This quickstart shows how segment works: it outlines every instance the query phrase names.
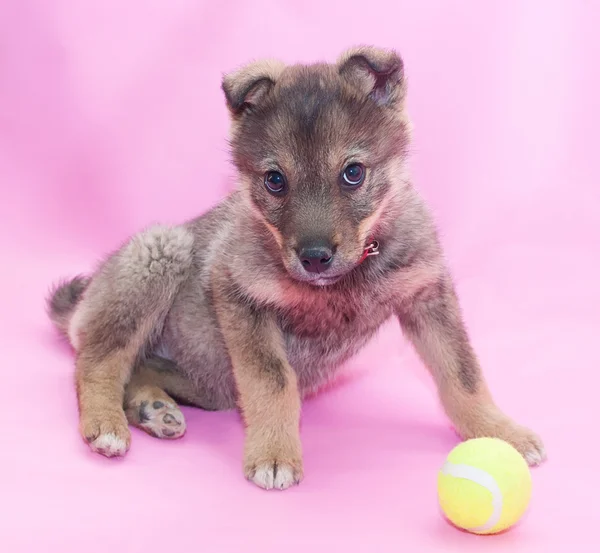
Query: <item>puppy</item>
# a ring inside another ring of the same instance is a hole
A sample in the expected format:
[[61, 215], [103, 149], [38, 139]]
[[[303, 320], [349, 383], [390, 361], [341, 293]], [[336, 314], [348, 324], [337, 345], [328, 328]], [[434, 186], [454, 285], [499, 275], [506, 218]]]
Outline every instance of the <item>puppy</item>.
[[240, 186], [215, 209], [179, 227], [155, 226], [138, 234], [105, 260], [91, 277], [78, 277], [56, 287], [48, 300], [50, 317], [76, 349], [76, 374], [81, 434], [93, 450], [107, 456], [124, 455], [130, 446], [129, 423], [159, 438], [178, 438], [185, 432], [185, 422], [175, 400], [210, 410], [240, 408], [246, 425], [244, 474], [259, 487], [285, 489], [303, 479], [303, 464], [299, 425], [302, 397], [330, 380], [345, 361], [362, 347], [385, 321], [395, 315], [436, 382], [444, 409], [463, 438], [490, 436], [507, 440], [534, 466], [546, 456], [539, 437], [513, 422], [494, 404], [466, 332], [453, 286], [431, 218], [406, 173], [411, 126], [405, 110], [406, 85], [402, 61], [396, 52], [364, 47], [345, 52], [337, 63], [287, 66], [275, 61], [258, 61], [225, 76], [222, 85], [231, 118], [231, 148]]

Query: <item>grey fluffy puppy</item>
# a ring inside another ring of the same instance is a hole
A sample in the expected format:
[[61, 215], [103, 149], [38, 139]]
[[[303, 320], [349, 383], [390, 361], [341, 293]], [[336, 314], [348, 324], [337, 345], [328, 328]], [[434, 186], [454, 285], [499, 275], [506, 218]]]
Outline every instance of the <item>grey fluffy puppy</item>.
[[244, 474], [262, 488], [286, 488], [302, 480], [303, 470], [299, 423], [302, 397], [332, 379], [340, 365], [357, 351], [389, 317], [396, 316], [437, 383], [442, 404], [461, 437], [497, 436], [513, 444], [531, 465], [541, 462], [545, 456], [541, 440], [531, 431], [514, 423], [494, 404], [467, 336], [454, 290], [431, 218], [407, 176], [406, 162], [411, 130], [405, 108], [406, 87], [402, 61], [394, 51], [363, 47], [345, 52], [336, 64], [286, 65], [273, 61], [258, 61], [225, 76], [222, 85], [232, 120], [231, 147], [240, 186], [215, 209], [179, 227], [155, 226], [135, 235], [88, 277], [79, 277], [57, 287], [49, 299], [49, 314], [76, 350], [76, 373], [81, 433], [92, 449], [107, 456], [124, 455], [130, 445], [129, 423], [161, 438], [177, 438], [185, 432], [185, 422], [175, 400], [207, 409], [241, 408], [246, 425]]

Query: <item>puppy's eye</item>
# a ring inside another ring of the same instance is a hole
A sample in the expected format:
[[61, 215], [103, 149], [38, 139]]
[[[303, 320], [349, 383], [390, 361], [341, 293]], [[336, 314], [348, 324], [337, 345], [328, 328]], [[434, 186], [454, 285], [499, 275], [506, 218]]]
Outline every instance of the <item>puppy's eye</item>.
[[364, 180], [366, 172], [363, 165], [358, 163], [354, 163], [347, 166], [344, 170], [342, 174], [342, 184], [348, 187], [357, 187], [361, 185]]
[[274, 195], [280, 196], [285, 194], [287, 190], [287, 184], [285, 178], [281, 172], [275, 171], [270, 171], [265, 174], [264, 182], [266, 187], [268, 191]]

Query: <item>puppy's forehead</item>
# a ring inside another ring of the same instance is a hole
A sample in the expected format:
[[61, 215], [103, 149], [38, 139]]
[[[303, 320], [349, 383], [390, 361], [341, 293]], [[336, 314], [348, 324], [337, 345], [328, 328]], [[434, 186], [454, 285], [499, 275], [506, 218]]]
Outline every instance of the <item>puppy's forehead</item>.
[[333, 66], [326, 64], [313, 64], [311, 65], [297, 65], [287, 66], [282, 72], [276, 83], [275, 90], [276, 95], [286, 97], [303, 92], [310, 95], [329, 93], [333, 93], [341, 88], [342, 80]]
[[262, 130], [268, 143], [290, 162], [310, 159], [313, 163], [320, 163], [348, 155], [347, 150], [356, 149], [359, 137], [353, 128], [353, 119], [359, 107], [352, 107], [353, 99], [345, 88], [347, 87], [333, 67], [328, 65], [313, 65], [287, 67], [275, 85], [269, 106], [263, 113]]
[[396, 128], [390, 128], [391, 116], [382, 108], [368, 99], [364, 92], [348, 83], [339, 73], [336, 66], [324, 64], [287, 66], [279, 76], [271, 92], [250, 116], [244, 122], [237, 136], [236, 153], [242, 164], [258, 172], [270, 170], [278, 167], [286, 171], [319, 173], [339, 170], [343, 164], [351, 161], [376, 162], [388, 157], [393, 146]]
[[323, 119], [343, 118], [340, 77], [328, 66], [292, 66], [285, 70], [274, 87], [271, 106], [274, 117], [279, 118], [287, 118], [286, 122], [298, 128], [297, 130], [316, 130], [315, 126]]

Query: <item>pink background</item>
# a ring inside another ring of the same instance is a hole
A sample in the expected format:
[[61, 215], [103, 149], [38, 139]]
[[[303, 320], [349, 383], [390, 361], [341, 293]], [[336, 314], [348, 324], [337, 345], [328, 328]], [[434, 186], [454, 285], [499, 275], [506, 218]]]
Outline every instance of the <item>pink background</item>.
[[[2, 350], [2, 413], [0, 427], [0, 550], [9, 552], [204, 551], [218, 552], [341, 551], [372, 552], [482, 551], [541, 552], [594, 549], [600, 520], [598, 329], [600, 320], [600, 205], [598, 160], [600, 119], [599, 3], [591, 0], [468, 1], [180, 0], [3, 0], [0, 4], [0, 228], [3, 238], [0, 290]], [[181, 221], [217, 202], [233, 184], [226, 148], [227, 116], [219, 86], [221, 73], [255, 57], [278, 55], [286, 61], [332, 60], [346, 47], [360, 42], [398, 48], [406, 60], [415, 133], [413, 168], [415, 181], [437, 216], [473, 340], [500, 405], [544, 437], [551, 460], [533, 473], [534, 491], [531, 508], [523, 523], [504, 535], [482, 539], [450, 528], [436, 510], [436, 472], [456, 439], [438, 406], [429, 379], [393, 322], [347, 367], [352, 377], [305, 405], [303, 423], [306, 477], [302, 486], [284, 493], [266, 493], [245, 482], [241, 474], [242, 428], [236, 414], [186, 410], [189, 433], [179, 442], [162, 442], [134, 430], [132, 449], [125, 460], [107, 460], [89, 452], [78, 435], [71, 352], [54, 335], [42, 309], [46, 289], [58, 277], [89, 269], [96, 258], [151, 221]]]

